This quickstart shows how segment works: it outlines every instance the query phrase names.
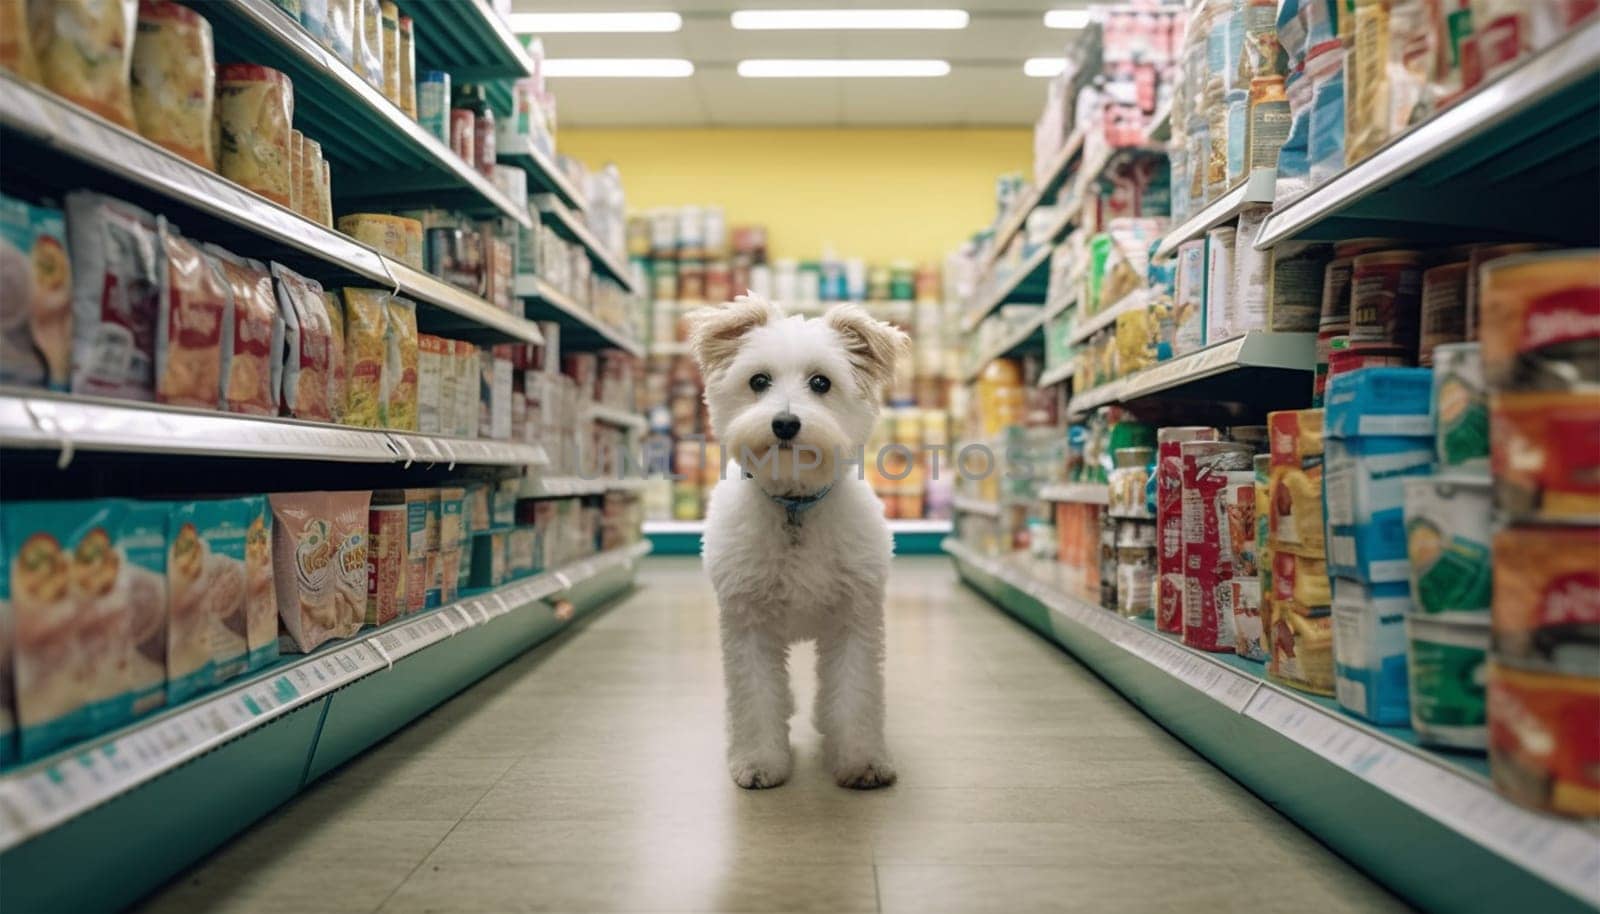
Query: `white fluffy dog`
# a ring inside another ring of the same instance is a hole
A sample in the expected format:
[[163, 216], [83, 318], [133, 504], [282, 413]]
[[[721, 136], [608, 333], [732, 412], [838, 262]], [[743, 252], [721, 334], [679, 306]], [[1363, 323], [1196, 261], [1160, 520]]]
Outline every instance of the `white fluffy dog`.
[[691, 312], [691, 349], [702, 371], [711, 422], [727, 458], [741, 464], [715, 487], [708, 509], [703, 553], [720, 603], [731, 776], [743, 788], [766, 788], [783, 784], [792, 770], [787, 724], [795, 708], [786, 670], [789, 644], [813, 638], [817, 643], [818, 685], [814, 715], [831, 772], [840, 786], [867, 789], [892, 784], [896, 776], [884, 744], [884, 595], [892, 542], [881, 503], [862, 477], [860, 456], [878, 417], [881, 393], [910, 344], [905, 334], [853, 305], [838, 305], [816, 320], [786, 315], [767, 301], [748, 294], [732, 302]]

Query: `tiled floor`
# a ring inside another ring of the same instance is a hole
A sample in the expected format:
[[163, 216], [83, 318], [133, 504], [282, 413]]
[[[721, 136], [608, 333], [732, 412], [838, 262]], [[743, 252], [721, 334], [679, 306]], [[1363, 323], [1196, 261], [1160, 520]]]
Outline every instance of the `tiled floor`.
[[[821, 768], [807, 709], [793, 720], [796, 776], [783, 788], [751, 793], [733, 786], [722, 761], [721, 689], [714, 602], [697, 560], [650, 559], [633, 596], [578, 631], [521, 658], [360, 758], [174, 881], [144, 905], [147, 912], [878, 911], [913, 912], [1384, 911], [1401, 905], [1163, 731], [1070, 658], [1015, 624], [957, 583], [947, 559], [898, 558], [890, 587], [889, 736], [902, 778], [892, 789], [862, 794], [837, 788]], [[812, 652], [802, 647], [793, 656], [798, 708], [809, 709]]]

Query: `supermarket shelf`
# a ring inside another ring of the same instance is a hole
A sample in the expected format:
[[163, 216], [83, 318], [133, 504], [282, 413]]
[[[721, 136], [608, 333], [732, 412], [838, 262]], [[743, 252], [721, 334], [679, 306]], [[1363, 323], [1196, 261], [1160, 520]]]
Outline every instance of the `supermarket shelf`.
[[969, 332], [977, 327], [979, 322], [1003, 304], [1020, 301], [1043, 301], [1042, 286], [1048, 272], [1048, 267], [1052, 246], [1048, 244], [1041, 244], [1001, 282], [979, 300], [983, 302], [980, 308], [969, 311], [962, 317], [962, 330]]
[[1374, 728], [1343, 713], [1333, 702], [1300, 694], [1263, 679], [1261, 663], [1198, 651], [1155, 632], [1147, 621], [1129, 620], [1065, 594], [1055, 580], [1065, 566], [983, 556], [953, 538], [943, 544], [964, 579], [1021, 621], [1068, 650], [1147, 713], [1285, 815], [1421, 909], [1460, 911], [1584, 911], [1600, 905], [1600, 837], [1591, 827], [1525, 810], [1498, 796], [1484, 775], [1481, 760], [1418, 748], [1408, 729]]
[[505, 466], [544, 465], [548, 457], [539, 445], [502, 441], [457, 438], [242, 415], [101, 398], [75, 396], [14, 388], [0, 388], [0, 449], [59, 451], [63, 467], [77, 451], [335, 462]]
[[1504, 74], [1308, 192], [1276, 205], [1255, 242], [1260, 250], [1297, 237], [1346, 237], [1369, 234], [1392, 234], [1408, 223], [1423, 224], [1436, 241], [1439, 227], [1493, 229], [1498, 236], [1521, 231], [1544, 237], [1592, 237], [1596, 226], [1594, 207], [1570, 205], [1574, 181], [1583, 177], [1592, 188], [1595, 173], [1594, 144], [1600, 131], [1594, 77], [1600, 70], [1600, 20], [1591, 20]]
[[992, 517], [999, 517], [1001, 513], [1001, 507], [999, 503], [976, 498], [961, 496], [956, 496], [953, 501], [953, 505], [957, 513], [976, 514]]
[[[85, 184], [105, 187], [105, 174], [116, 180], [109, 190], [168, 215], [185, 231], [261, 260], [279, 260], [331, 286], [350, 284], [394, 289], [419, 303], [419, 325], [424, 331], [442, 333], [479, 342], [541, 341], [536, 326], [434, 277], [398, 263], [340, 233], [317, 224], [47, 92], [0, 73], [0, 131], [5, 137], [7, 168], [22, 167], [42, 175], [48, 186], [64, 189]], [[64, 169], [62, 155], [72, 163]]]
[[[941, 541], [950, 534], [953, 525], [949, 519], [890, 519], [888, 523], [893, 537], [895, 555], [939, 555]], [[651, 542], [654, 553], [658, 555], [700, 555], [705, 521], [648, 520], [643, 523], [643, 533]]]
[[1109, 486], [1103, 483], [1059, 483], [1042, 486], [1038, 497], [1043, 501], [1097, 504], [1103, 506], [1109, 504]]
[[541, 194], [533, 197], [533, 202], [545, 223], [556, 228], [557, 232], [570, 241], [580, 244], [586, 249], [593, 264], [614, 280], [627, 292], [636, 292], [625, 260], [616, 253], [605, 248], [592, 232], [579, 215], [575, 214], [556, 194]]
[[1043, 345], [1042, 329], [1046, 318], [1046, 310], [1041, 306], [1035, 314], [1009, 334], [995, 347], [979, 356], [977, 360], [964, 372], [963, 381], [970, 383], [980, 374], [987, 365], [997, 359], [1006, 357], [1025, 348], [1037, 348]]
[[642, 431], [648, 429], [648, 423], [645, 417], [641, 414], [618, 408], [606, 406], [596, 403], [590, 403], [586, 408], [587, 414], [592, 420], [615, 427], [630, 430]]
[[435, 0], [396, 0], [401, 13], [414, 19], [416, 71], [441, 70], [450, 72], [455, 81], [464, 82], [498, 79], [513, 79], [535, 75], [533, 64], [507, 22], [497, 14], [486, 0], [460, 0], [446, 5]]
[[1047, 170], [1044, 180], [1021, 197], [996, 228], [989, 255], [979, 266], [979, 276], [986, 276], [992, 272], [996, 260], [1005, 250], [1011, 240], [1024, 225], [1032, 212], [1042, 204], [1052, 200], [1066, 179], [1071, 165], [1076, 161], [1082, 148], [1084, 134], [1076, 129], [1065, 141]]
[[1153, 256], [1158, 259], [1171, 256], [1181, 244], [1201, 236], [1211, 228], [1236, 219], [1242, 210], [1253, 205], [1272, 204], [1277, 171], [1272, 168], [1257, 168], [1243, 181], [1168, 233], [1162, 240]]
[[[1181, 399], [1242, 400], [1246, 390], [1258, 401], [1265, 395], [1291, 405], [1309, 398], [1309, 384], [1305, 376], [1314, 369], [1315, 333], [1272, 333], [1253, 331], [1075, 394], [1069, 404], [1069, 413], [1077, 416], [1093, 408], [1114, 403], [1129, 403], [1163, 394]], [[1285, 374], [1295, 376], [1288, 385], [1264, 383]]]
[[601, 322], [590, 310], [580, 305], [541, 277], [525, 274], [515, 276], [513, 287], [515, 296], [527, 302], [530, 317], [558, 320], [569, 328], [583, 330], [581, 334], [563, 334], [563, 346], [573, 343], [615, 347], [622, 349], [637, 357], [644, 356], [644, 347], [616, 328]]
[[[333, 192], [341, 214], [367, 204], [386, 212], [415, 205], [452, 208], [510, 217], [523, 225], [532, 225], [525, 201], [512, 201], [483, 176], [324, 47], [271, 0], [218, 0], [203, 4], [203, 12], [213, 25], [218, 59], [246, 60], [281, 70], [293, 80], [295, 125], [309, 137], [320, 142], [331, 167]], [[473, 8], [480, 0], [450, 6], [448, 17], [466, 22], [460, 11]]]
[[[520, 167], [529, 174], [529, 189], [536, 190], [542, 189], [556, 194], [572, 209], [581, 211], [587, 204], [584, 195], [561, 170], [555, 162], [524, 138], [516, 142], [497, 145], [497, 158], [500, 162]], [[426, 5], [429, 0], [419, 0]]]
[[1072, 308], [1076, 307], [1081, 283], [1074, 278], [1068, 291], [1064, 294], [1047, 300], [1044, 307], [1045, 311], [1045, 321], [1050, 321]]
[[1076, 325], [1068, 338], [1069, 345], [1078, 345], [1096, 333], [1112, 325], [1120, 315], [1147, 307], [1149, 299], [1149, 290], [1144, 286], [1130, 292], [1113, 304], [1086, 318], [1081, 319]]
[[1071, 379], [1075, 375], [1078, 365], [1078, 357], [1073, 357], [1067, 361], [1044, 371], [1039, 377], [1036, 386], [1040, 388], [1047, 388]]
[[652, 342], [648, 348], [648, 354], [652, 356], [663, 356], [667, 357], [686, 356], [691, 354], [688, 342], [671, 341], [673, 342]]
[[[275, 665], [226, 688], [0, 777], [0, 866], [9, 876], [0, 885], [0, 909], [21, 911], [121, 909], [307, 786], [313, 780], [562, 628], [564, 614], [551, 609], [560, 600], [577, 612], [586, 612], [628, 588], [649, 543], [641, 542], [588, 558], [329, 645], [309, 655], [285, 657]], [[96, 860], [96, 879], [84, 879], [83, 859]]]

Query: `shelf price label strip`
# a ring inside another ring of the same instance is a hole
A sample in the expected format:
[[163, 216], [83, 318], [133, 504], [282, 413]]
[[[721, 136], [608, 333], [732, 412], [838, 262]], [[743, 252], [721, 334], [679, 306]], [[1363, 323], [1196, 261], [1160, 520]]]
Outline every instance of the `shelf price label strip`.
[[1600, 831], [1527, 811], [1496, 794], [1491, 786], [1374, 734], [1359, 724], [1284, 692], [1264, 680], [1234, 669], [1100, 608], [1072, 598], [1039, 581], [1024, 566], [981, 557], [956, 540], [946, 540], [945, 550], [996, 579], [1023, 590], [1057, 614], [1090, 630], [1229, 708], [1280, 734], [1589, 904], [1600, 906]]
[[394, 663], [469, 628], [480, 626], [617, 565], [629, 564], [650, 547], [644, 542], [563, 567], [482, 596], [467, 599], [365, 635], [332, 650], [308, 656], [295, 665], [195, 703], [49, 764], [0, 778], [0, 851], [13, 847], [274, 719], [366, 676], [392, 668]]

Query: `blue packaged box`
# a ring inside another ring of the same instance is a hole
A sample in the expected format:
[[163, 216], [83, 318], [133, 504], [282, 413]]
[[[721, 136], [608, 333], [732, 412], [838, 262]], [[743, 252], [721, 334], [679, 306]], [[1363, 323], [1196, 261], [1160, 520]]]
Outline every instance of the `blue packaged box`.
[[1404, 437], [1363, 437], [1346, 439], [1326, 438], [1324, 445], [1324, 485], [1328, 575], [1369, 583], [1405, 582], [1410, 580], [1404, 519], [1404, 478], [1431, 473], [1435, 464], [1431, 439]]
[[1343, 708], [1381, 726], [1405, 726], [1410, 721], [1406, 662], [1407, 646], [1405, 619], [1411, 606], [1407, 584], [1384, 584], [1369, 586], [1337, 577], [1333, 582], [1333, 623], [1336, 697]]
[[1326, 389], [1324, 434], [1326, 438], [1348, 438], [1360, 436], [1434, 436], [1434, 425], [1430, 413], [1433, 377], [1431, 368], [1370, 367], [1331, 376]]

